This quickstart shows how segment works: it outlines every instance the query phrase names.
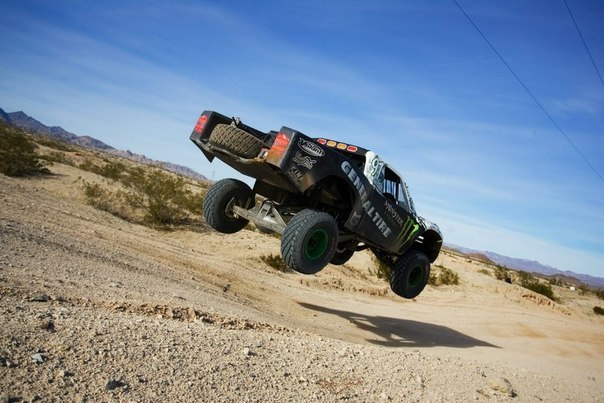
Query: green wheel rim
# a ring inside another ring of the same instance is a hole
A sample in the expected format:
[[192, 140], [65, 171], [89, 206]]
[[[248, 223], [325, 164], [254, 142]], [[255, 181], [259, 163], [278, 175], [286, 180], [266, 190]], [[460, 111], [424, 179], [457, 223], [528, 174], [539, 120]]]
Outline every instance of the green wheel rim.
[[409, 286], [413, 288], [421, 284], [422, 280], [423, 280], [424, 270], [422, 266], [415, 266], [410, 270], [409, 277]]
[[306, 240], [304, 246], [304, 252], [306, 257], [311, 260], [316, 260], [323, 257], [328, 247], [328, 235], [326, 231], [322, 229], [317, 229], [310, 234]]

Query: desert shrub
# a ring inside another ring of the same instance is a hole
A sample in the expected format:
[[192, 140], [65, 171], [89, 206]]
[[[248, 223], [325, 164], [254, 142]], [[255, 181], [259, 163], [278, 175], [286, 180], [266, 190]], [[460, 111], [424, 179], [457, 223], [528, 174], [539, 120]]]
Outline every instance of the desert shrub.
[[126, 165], [120, 162], [105, 161], [104, 165], [98, 165], [91, 161], [91, 160], [87, 158], [77, 167], [86, 171], [91, 172], [109, 179], [116, 181], [121, 181], [123, 173], [127, 170]]
[[107, 187], [105, 187], [98, 183], [90, 183], [82, 180], [82, 187], [87, 203], [98, 209], [109, 213], [127, 221], [134, 222], [140, 222], [140, 214], [136, 213], [137, 207], [140, 203], [139, 196], [134, 193], [121, 190], [112, 191]]
[[109, 211], [110, 201], [110, 196], [108, 191], [104, 187], [97, 183], [91, 183], [83, 181], [82, 187], [87, 203], [97, 208], [105, 211]]
[[521, 284], [523, 287], [545, 296], [550, 299], [556, 302], [556, 298], [550, 285], [548, 284], [544, 284], [537, 281], [525, 284]]
[[439, 280], [441, 285], [458, 285], [459, 283], [459, 277], [457, 273], [452, 270], [447, 268], [443, 266], [441, 269], [439, 276]]
[[66, 142], [49, 137], [47, 136], [41, 135], [36, 137], [36, 142], [47, 147], [62, 151], [74, 151], [77, 149], [71, 145]]
[[529, 273], [522, 271], [518, 271], [519, 284], [525, 288], [545, 296], [551, 300], [556, 301], [556, 298], [551, 287], [551, 285], [542, 283], [534, 277]]
[[69, 162], [66, 157], [64, 152], [56, 151], [52, 151], [50, 152], [40, 156], [40, 158], [45, 160], [47, 161], [60, 163], [64, 164], [68, 164]]
[[8, 176], [17, 177], [28, 176], [38, 174], [46, 174], [50, 172], [45, 167], [45, 163], [41, 161], [35, 151], [35, 145], [27, 137], [24, 132], [10, 127], [0, 122], [0, 172]]
[[596, 289], [598, 290], [594, 290], [595, 295], [600, 299], [604, 299], [604, 289]]
[[205, 196], [205, 192], [193, 192], [189, 189], [184, 181], [177, 184], [177, 190], [173, 197], [175, 204], [187, 212], [194, 215], [200, 214], [202, 210], [203, 203]]
[[271, 267], [280, 271], [284, 272], [288, 270], [288, 268], [281, 256], [279, 255], [267, 254], [269, 255], [261, 255], [259, 259]]
[[481, 269], [480, 268], [479, 273], [485, 274], [483, 275], [491, 276], [491, 272], [489, 270], [485, 269]]
[[495, 268], [494, 272], [496, 279], [508, 282], [511, 282], [509, 272], [507, 268], [503, 266], [497, 265]]
[[98, 165], [87, 159], [81, 164], [80, 168], [100, 175], [114, 182], [120, 183], [128, 190], [122, 190], [111, 192], [105, 189], [103, 195], [98, 185], [84, 184], [84, 192], [88, 202], [96, 207], [130, 221], [145, 223], [162, 226], [184, 223], [189, 215], [200, 215], [204, 194], [192, 192], [188, 187], [187, 181], [181, 177], [166, 173], [158, 169], [146, 170], [140, 167], [130, 167], [120, 162], [105, 161], [105, 165]]
[[145, 199], [143, 195], [135, 191], [129, 191], [119, 190], [116, 195], [119, 200], [123, 200], [125, 204], [136, 210], [145, 208]]
[[528, 283], [536, 281], [536, 278], [531, 275], [530, 273], [523, 271], [517, 271], [516, 275], [518, 279], [518, 283], [523, 284], [528, 284]]
[[201, 213], [204, 196], [202, 193], [195, 193], [188, 189], [186, 180], [181, 177], [165, 173], [159, 169], [155, 169], [146, 175], [143, 181], [142, 190], [147, 199], [148, 218], [153, 222], [159, 224], [172, 224], [183, 220], [188, 212], [195, 215]]
[[386, 281], [390, 281], [391, 273], [391, 269], [388, 265], [377, 258], [377, 257], [373, 256], [372, 259], [374, 262], [374, 269], [369, 268], [369, 274], [378, 277], [378, 278]]
[[119, 162], [108, 162], [103, 166], [98, 168], [98, 174], [104, 177], [114, 180], [118, 181], [121, 177], [122, 173], [126, 171], [126, 167], [123, 163]]
[[593, 309], [594, 313], [598, 314], [599, 315], [604, 315], [604, 309], [602, 307], [598, 306], [594, 306]]
[[585, 284], [580, 284], [578, 287], [580, 295], [584, 296], [592, 292], [592, 288], [591, 290], [590, 287]]
[[561, 278], [556, 276], [557, 277], [552, 277], [548, 279], [548, 284], [556, 286], [564, 286], [564, 282]]
[[429, 278], [428, 284], [435, 286], [444, 285], [459, 285], [459, 277], [457, 273], [452, 270], [441, 265], [436, 265], [433, 267], [438, 269], [438, 273], [432, 272]]
[[89, 172], [98, 173], [99, 167], [99, 166], [93, 163], [90, 159], [86, 158], [85, 157], [84, 161], [77, 166], [78, 168]]
[[182, 178], [172, 178], [158, 170], [153, 170], [146, 178], [143, 184], [143, 192], [147, 199], [147, 218], [151, 223], [163, 225], [176, 223], [184, 219], [184, 213], [178, 202], [178, 198], [182, 197], [183, 189]]

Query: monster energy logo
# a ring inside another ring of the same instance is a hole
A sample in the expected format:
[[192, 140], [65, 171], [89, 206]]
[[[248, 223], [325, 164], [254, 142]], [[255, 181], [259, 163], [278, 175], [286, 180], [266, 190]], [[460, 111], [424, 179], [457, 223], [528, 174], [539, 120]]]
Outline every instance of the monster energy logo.
[[420, 229], [420, 225], [416, 222], [409, 216], [404, 224], [402, 229], [398, 236], [396, 241], [396, 245], [402, 245], [408, 242]]

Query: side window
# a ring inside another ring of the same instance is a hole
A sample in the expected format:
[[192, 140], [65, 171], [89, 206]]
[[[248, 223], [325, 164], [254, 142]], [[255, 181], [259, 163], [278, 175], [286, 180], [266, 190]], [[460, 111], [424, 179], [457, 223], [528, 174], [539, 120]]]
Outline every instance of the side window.
[[400, 185], [399, 186], [399, 194], [397, 199], [399, 204], [400, 205], [408, 209], [410, 209], [409, 208], [405, 194], [402, 184]]
[[405, 194], [404, 190], [404, 186], [401, 181], [397, 174], [395, 173], [387, 167], [385, 167], [385, 174], [383, 190], [383, 195], [391, 201], [396, 203], [405, 208], [409, 208], [407, 200]]

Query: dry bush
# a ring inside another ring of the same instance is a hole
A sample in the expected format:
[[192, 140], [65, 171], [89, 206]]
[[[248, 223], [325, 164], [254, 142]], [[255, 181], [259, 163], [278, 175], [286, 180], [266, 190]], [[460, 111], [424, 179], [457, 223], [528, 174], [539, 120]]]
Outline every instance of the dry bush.
[[429, 279], [428, 284], [435, 286], [446, 285], [459, 285], [459, 277], [457, 273], [452, 270], [441, 265], [435, 265], [434, 267], [439, 269], [438, 273], [431, 273]]
[[105, 211], [120, 218], [130, 222], [141, 222], [140, 214], [137, 214], [136, 202], [132, 201], [137, 197], [134, 194], [120, 190], [113, 191], [97, 183], [91, 183], [84, 181], [82, 186], [87, 203], [100, 210]]
[[284, 272], [288, 270], [287, 266], [280, 255], [267, 254], [269, 255], [261, 255], [259, 259], [271, 267], [280, 271]]
[[192, 216], [200, 217], [204, 194], [200, 192], [194, 192], [189, 189], [187, 181], [182, 177], [166, 173], [158, 169], [144, 169], [140, 167], [130, 167], [121, 162], [106, 161], [101, 166], [87, 159], [78, 167], [104, 177], [115, 183], [119, 183], [128, 190], [112, 191], [99, 189], [98, 185], [84, 184], [84, 192], [89, 203], [103, 210], [128, 220], [158, 226], [166, 226], [184, 223]]
[[504, 281], [511, 283], [511, 279], [507, 268], [503, 266], [497, 265], [494, 272], [496, 279]]
[[391, 273], [391, 268], [385, 263], [374, 256], [371, 257], [374, 263], [374, 269], [369, 268], [369, 274], [377, 277], [388, 282], [390, 281]]
[[48, 169], [44, 167], [46, 163], [40, 160], [35, 151], [35, 144], [29, 140], [26, 134], [21, 130], [8, 126], [4, 122], [0, 122], [0, 173], [14, 177], [19, 177], [51, 173]]
[[39, 156], [41, 157], [40, 158], [50, 162], [55, 162], [64, 164], [68, 164], [70, 163], [66, 156], [64, 152], [58, 151], [51, 151]]
[[40, 135], [35, 138], [37, 143], [56, 150], [65, 151], [76, 151], [77, 148], [64, 141], [58, 140], [45, 135]]
[[523, 271], [519, 271], [518, 274], [519, 284], [523, 287], [540, 294], [545, 296], [551, 300], [555, 301], [557, 300], [550, 285], [541, 282], [530, 274]]

